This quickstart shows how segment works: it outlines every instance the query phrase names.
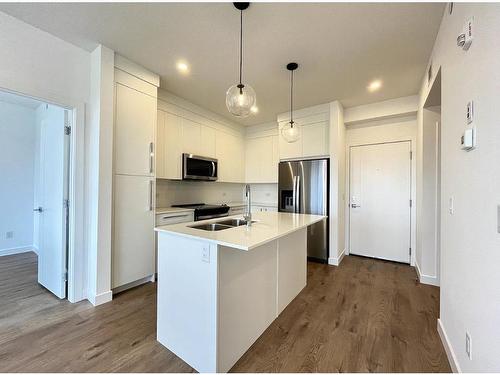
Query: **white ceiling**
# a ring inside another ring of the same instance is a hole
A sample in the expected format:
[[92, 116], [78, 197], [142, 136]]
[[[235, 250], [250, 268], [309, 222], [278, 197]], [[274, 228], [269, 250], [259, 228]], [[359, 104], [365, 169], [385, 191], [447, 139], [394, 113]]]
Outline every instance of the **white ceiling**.
[[[275, 120], [277, 114], [289, 110], [289, 75], [284, 66], [292, 60], [300, 64], [295, 76], [295, 108], [301, 108], [338, 99], [347, 107], [371, 103], [417, 93], [439, 26], [444, 7], [443, 3], [253, 3], [244, 14], [244, 82], [253, 86], [257, 94], [259, 113], [245, 119], [238, 119], [231, 116], [225, 107], [225, 93], [228, 87], [237, 82], [239, 21], [239, 13], [228, 3], [1, 3], [0, 10], [90, 51], [99, 43], [103, 44], [160, 75], [163, 88], [192, 102], [245, 125], [255, 124]], [[180, 75], [174, 66], [182, 58], [190, 64], [190, 75]], [[365, 87], [374, 79], [382, 79], [382, 90], [370, 94]]]

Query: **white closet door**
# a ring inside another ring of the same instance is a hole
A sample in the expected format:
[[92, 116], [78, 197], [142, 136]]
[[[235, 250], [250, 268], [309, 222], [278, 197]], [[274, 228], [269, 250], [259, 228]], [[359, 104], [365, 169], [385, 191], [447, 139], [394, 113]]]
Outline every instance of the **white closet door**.
[[391, 143], [350, 147], [350, 253], [360, 255], [408, 263], [410, 262], [410, 221], [411, 177], [410, 142]]

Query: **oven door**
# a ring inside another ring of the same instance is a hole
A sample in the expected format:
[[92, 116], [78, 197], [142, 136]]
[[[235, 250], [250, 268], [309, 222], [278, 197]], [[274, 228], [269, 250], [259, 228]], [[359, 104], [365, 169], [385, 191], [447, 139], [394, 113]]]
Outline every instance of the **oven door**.
[[194, 180], [217, 181], [217, 159], [215, 159], [183, 153], [183, 180]]

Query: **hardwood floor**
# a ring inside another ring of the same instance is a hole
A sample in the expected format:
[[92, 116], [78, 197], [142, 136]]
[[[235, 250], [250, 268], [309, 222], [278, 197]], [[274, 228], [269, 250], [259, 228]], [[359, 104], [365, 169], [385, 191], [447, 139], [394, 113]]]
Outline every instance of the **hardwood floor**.
[[[339, 268], [312, 263], [308, 267], [308, 285], [264, 333], [233, 368], [234, 372], [451, 372], [436, 329], [439, 303], [439, 289], [417, 283], [414, 268], [398, 264], [355, 257], [346, 257]], [[0, 372], [193, 372], [191, 368], [155, 340], [156, 312], [156, 285], [150, 283], [117, 295], [110, 303], [94, 308], [88, 301], [75, 304], [59, 300], [36, 283], [36, 254], [26, 253], [0, 258]]]

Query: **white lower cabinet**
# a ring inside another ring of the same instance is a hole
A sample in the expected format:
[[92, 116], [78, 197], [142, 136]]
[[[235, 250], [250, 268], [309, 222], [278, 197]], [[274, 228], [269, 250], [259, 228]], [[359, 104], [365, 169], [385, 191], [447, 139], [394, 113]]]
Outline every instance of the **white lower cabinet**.
[[112, 264], [112, 288], [114, 289], [125, 285], [154, 275], [155, 269], [154, 218], [154, 178], [142, 176], [115, 175], [114, 184], [114, 216]]

